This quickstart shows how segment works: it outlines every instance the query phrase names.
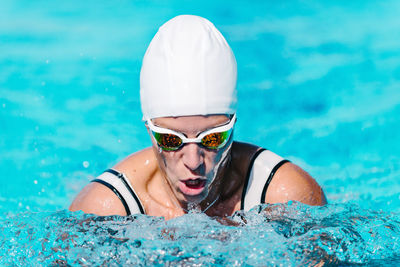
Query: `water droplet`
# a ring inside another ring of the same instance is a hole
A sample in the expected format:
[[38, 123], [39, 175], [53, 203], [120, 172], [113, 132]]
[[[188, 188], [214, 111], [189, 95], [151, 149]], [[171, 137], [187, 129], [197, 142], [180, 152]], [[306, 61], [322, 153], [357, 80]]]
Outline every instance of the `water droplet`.
[[84, 168], [88, 168], [90, 164], [89, 163], [88, 161], [83, 161], [83, 163], [82, 163]]
[[36, 180], [34, 180], [34, 184], [38, 184], [38, 181]]

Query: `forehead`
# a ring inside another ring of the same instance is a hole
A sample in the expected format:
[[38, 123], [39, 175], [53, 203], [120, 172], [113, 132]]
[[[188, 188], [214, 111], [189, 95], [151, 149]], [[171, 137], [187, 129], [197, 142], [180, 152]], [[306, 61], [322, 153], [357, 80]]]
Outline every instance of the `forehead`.
[[168, 117], [156, 118], [152, 120], [155, 125], [166, 128], [185, 133], [198, 133], [208, 129], [216, 127], [225, 124], [229, 121], [229, 115], [212, 115], [202, 116], [188, 116], [172, 117]]

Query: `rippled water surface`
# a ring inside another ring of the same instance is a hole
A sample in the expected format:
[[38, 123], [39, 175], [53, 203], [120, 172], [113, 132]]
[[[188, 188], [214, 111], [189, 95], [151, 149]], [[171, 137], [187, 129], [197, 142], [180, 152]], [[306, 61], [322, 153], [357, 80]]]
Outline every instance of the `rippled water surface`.
[[56, 212], [26, 213], [2, 220], [0, 229], [5, 235], [0, 241], [3, 248], [0, 258], [0, 263], [20, 265], [27, 262], [39, 265], [90, 265], [94, 264], [115, 265], [163, 265], [180, 266], [219, 265], [223, 266], [260, 265], [310, 265], [321, 264], [356, 265], [361, 263], [380, 265], [394, 265], [400, 263], [400, 221], [394, 215], [363, 210], [353, 205], [330, 205], [326, 207], [312, 208], [294, 203], [287, 205], [260, 206], [247, 213], [242, 212], [224, 220], [210, 217], [203, 214], [190, 214], [168, 221], [155, 217], [140, 215], [125, 217], [98, 217], [67, 212]]
[[[398, 136], [400, 109], [400, 26], [398, 1], [250, 1], [203, 1], [196, 3], [185, 1], [53, 1], [3, 0], [0, 5], [0, 232], [0, 265], [152, 265], [294, 265], [326, 263], [344, 265], [399, 265], [400, 239], [400, 142]], [[139, 103], [139, 75], [141, 60], [148, 44], [160, 25], [174, 16], [182, 13], [201, 15], [211, 20], [222, 32], [234, 50], [238, 64], [239, 107], [235, 139], [263, 146], [289, 159], [307, 170], [323, 187], [330, 204], [323, 208], [309, 207], [296, 203], [268, 207], [265, 213], [258, 209], [226, 219], [208, 218], [202, 214], [189, 214], [171, 221], [146, 216], [122, 217], [100, 217], [67, 212], [68, 205], [79, 190], [93, 178], [129, 154], [151, 144], [142, 121]]]

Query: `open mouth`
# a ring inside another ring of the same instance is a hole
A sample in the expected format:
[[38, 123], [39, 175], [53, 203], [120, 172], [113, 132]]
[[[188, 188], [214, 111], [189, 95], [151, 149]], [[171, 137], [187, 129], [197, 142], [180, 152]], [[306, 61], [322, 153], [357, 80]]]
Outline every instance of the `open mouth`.
[[206, 183], [206, 180], [200, 179], [191, 179], [184, 181], [185, 184], [188, 188], [193, 189], [199, 189], [204, 187]]

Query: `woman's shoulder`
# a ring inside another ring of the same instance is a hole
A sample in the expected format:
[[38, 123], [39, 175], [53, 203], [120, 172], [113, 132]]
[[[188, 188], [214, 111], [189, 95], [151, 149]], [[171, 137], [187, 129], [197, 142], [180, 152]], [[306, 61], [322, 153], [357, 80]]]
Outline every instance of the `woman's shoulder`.
[[152, 148], [149, 147], [134, 153], [128, 156], [124, 159], [116, 164], [113, 168], [119, 172], [124, 174], [128, 178], [132, 185], [141, 184], [151, 178], [158, 169], [158, 164]]
[[[72, 211], [81, 210], [87, 213], [93, 213], [99, 215], [126, 215], [126, 209], [118, 196], [107, 186], [103, 183], [93, 182], [87, 185], [77, 196], [72, 203], [69, 209]], [[135, 191], [140, 195], [147, 182], [151, 179], [152, 175], [157, 169], [157, 165], [152, 148], [147, 148], [130, 155], [112, 167], [112, 169], [124, 175], [129, 181]], [[111, 181], [113, 181], [112, 174], [107, 183], [117, 185]], [[97, 178], [102, 180], [101, 175]], [[119, 180], [116, 175], [115, 179]]]
[[[326, 203], [326, 198], [321, 188], [315, 180], [305, 171], [300, 167], [294, 164], [273, 152], [254, 145], [244, 143], [234, 142], [232, 149], [233, 162], [244, 172], [247, 166], [254, 172], [261, 181], [268, 181], [268, 185], [265, 198], [265, 202], [270, 203], [283, 203], [292, 200], [299, 201], [311, 205], [322, 205]], [[262, 171], [257, 172], [257, 168]]]

